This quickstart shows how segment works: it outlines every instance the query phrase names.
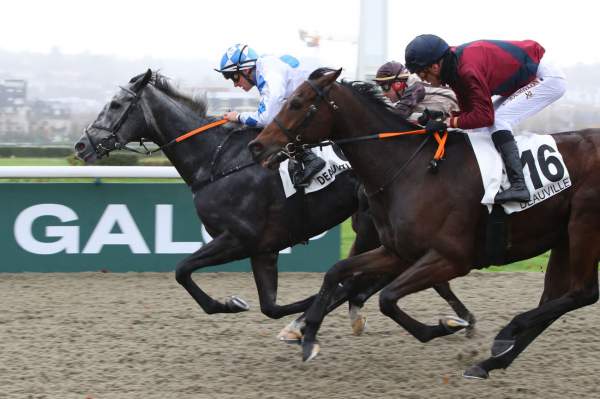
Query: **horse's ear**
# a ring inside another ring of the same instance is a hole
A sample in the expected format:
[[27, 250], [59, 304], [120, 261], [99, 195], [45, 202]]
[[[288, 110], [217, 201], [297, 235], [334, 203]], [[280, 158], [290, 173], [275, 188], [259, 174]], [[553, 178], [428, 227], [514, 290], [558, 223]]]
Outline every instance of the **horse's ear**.
[[152, 73], [151, 69], [149, 69], [143, 74], [141, 74], [132, 79], [130, 82], [133, 82], [131, 89], [137, 92], [138, 91], [142, 88], [146, 86], [151, 79], [152, 77]]
[[340, 75], [342, 71], [342, 68], [340, 68], [324, 75], [323, 76], [323, 82], [324, 86], [327, 86], [335, 82]]
[[149, 82], [152, 76], [152, 70], [150, 69], [148, 69], [144, 75], [141, 81], [141, 85], [144, 86]]

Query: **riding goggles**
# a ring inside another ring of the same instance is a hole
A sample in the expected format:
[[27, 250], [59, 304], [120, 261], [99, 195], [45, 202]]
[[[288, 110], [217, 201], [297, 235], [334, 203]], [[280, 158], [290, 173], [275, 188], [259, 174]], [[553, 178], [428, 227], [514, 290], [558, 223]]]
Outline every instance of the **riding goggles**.
[[234, 71], [232, 72], [224, 72], [222, 73], [225, 79], [230, 79], [235, 83], [236, 83], [240, 80], [241, 74], [242, 73], [238, 71]]
[[377, 83], [381, 88], [385, 92], [389, 91], [393, 86], [395, 91], [399, 91], [404, 90], [407, 86], [407, 84], [406, 80], [394, 80], [392, 81], [378, 81]]

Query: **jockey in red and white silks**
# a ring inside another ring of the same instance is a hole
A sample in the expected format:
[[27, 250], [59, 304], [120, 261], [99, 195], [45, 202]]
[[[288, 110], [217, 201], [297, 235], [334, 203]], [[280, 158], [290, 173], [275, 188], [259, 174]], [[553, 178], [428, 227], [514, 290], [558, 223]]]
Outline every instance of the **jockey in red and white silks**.
[[[529, 201], [530, 194], [524, 180], [519, 151], [512, 133], [514, 126], [526, 118], [538, 112], [562, 96], [566, 88], [564, 75], [544, 59], [545, 49], [538, 43], [532, 40], [515, 41], [497, 40], [479, 40], [451, 48], [445, 41], [436, 35], [427, 34], [418, 36], [410, 42], [405, 51], [406, 64], [409, 70], [435, 86], [446, 84], [455, 91], [459, 104], [460, 112], [443, 121], [432, 120], [427, 122], [426, 131], [442, 131], [449, 127], [467, 129], [476, 129], [480, 132], [488, 132], [503, 160], [511, 187], [497, 194], [495, 198], [496, 203]], [[492, 95], [500, 97], [492, 103]]]

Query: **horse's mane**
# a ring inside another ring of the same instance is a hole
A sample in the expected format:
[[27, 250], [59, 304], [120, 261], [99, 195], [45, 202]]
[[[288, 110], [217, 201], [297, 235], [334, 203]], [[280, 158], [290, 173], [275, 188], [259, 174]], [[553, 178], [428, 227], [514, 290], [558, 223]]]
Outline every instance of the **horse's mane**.
[[[156, 71], [153, 71], [150, 83], [169, 96], [182, 102], [200, 117], [205, 118], [206, 116], [208, 106], [207, 103], [206, 93], [195, 88], [182, 86], [181, 84], [175, 83], [169, 78]], [[143, 73], [132, 78], [129, 83], [133, 83], [144, 75]]]
[[[405, 119], [398, 110], [397, 111], [392, 102], [386, 97], [380, 87], [376, 84], [363, 81], [353, 81], [343, 80], [339, 83], [344, 87], [348, 88], [351, 92], [358, 95], [363, 101], [366, 104], [375, 111], [388, 115], [396, 120], [400, 118], [405, 121]], [[329, 73], [336, 72], [336, 69], [325, 67], [317, 69], [310, 74], [309, 80], [317, 79]], [[407, 121], [406, 122], [412, 126], [413, 124]]]
[[407, 121], [400, 111], [395, 108], [393, 103], [386, 97], [381, 89], [377, 84], [361, 81], [349, 81], [343, 80], [339, 83], [344, 87], [348, 88], [351, 92], [359, 96], [370, 109], [377, 112], [382, 115], [390, 117], [396, 122], [400, 119], [411, 126], [415, 126], [414, 123]]

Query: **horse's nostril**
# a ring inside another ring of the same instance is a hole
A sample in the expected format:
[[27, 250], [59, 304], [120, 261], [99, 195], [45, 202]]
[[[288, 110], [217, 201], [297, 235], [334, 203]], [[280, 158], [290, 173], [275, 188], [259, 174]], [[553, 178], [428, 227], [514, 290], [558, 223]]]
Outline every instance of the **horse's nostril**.
[[251, 153], [255, 155], [256, 155], [262, 151], [263, 149], [263, 145], [259, 142], [250, 142], [248, 146]]
[[75, 147], [76, 151], [80, 151], [84, 150], [86, 146], [85, 145], [83, 142], [79, 142], [77, 143], [76, 143]]

